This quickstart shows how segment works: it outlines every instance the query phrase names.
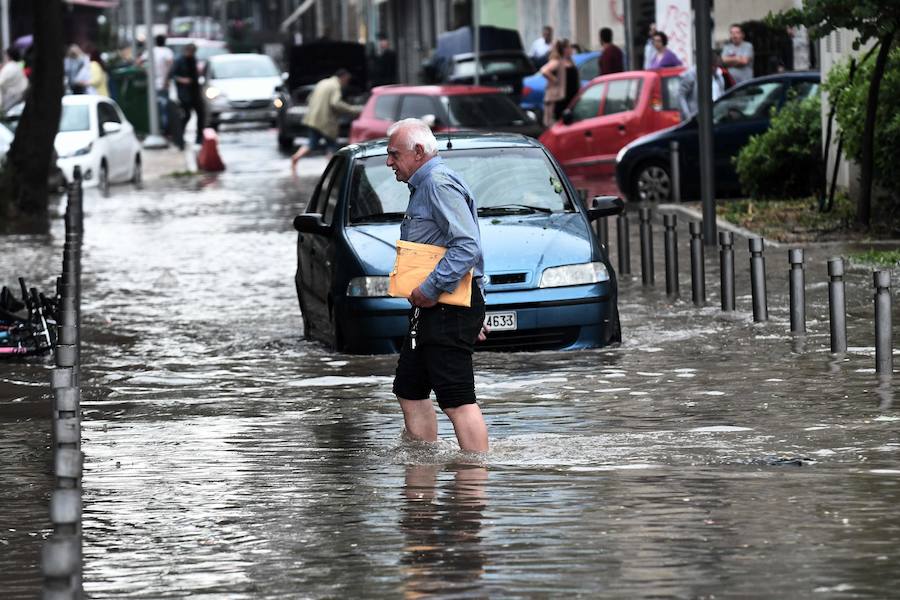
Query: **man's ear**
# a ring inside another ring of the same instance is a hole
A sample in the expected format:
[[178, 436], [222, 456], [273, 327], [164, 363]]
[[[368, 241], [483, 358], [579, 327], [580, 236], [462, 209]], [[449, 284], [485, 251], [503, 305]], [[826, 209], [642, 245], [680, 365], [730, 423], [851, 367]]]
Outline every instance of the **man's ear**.
[[424, 147], [422, 144], [415, 144], [414, 147], [414, 152], [417, 159], [418, 159], [422, 158], [425, 154]]

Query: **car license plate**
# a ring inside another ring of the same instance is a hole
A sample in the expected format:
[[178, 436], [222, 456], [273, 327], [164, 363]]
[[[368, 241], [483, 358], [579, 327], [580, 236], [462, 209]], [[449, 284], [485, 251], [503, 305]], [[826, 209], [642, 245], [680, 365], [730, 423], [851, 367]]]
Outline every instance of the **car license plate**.
[[491, 331], [516, 330], [517, 328], [517, 323], [516, 312], [490, 312], [485, 314], [485, 323]]

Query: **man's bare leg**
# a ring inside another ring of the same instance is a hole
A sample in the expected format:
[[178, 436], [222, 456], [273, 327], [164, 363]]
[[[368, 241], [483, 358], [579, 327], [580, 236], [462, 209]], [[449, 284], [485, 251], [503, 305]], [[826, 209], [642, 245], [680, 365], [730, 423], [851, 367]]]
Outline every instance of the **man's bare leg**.
[[436, 442], [438, 428], [436, 415], [431, 399], [421, 400], [409, 400], [398, 398], [404, 415], [405, 427], [405, 434], [412, 440], [428, 442]]
[[479, 406], [475, 404], [468, 404], [453, 408], [443, 409], [452, 422], [461, 450], [468, 452], [487, 452], [489, 449], [487, 428]]

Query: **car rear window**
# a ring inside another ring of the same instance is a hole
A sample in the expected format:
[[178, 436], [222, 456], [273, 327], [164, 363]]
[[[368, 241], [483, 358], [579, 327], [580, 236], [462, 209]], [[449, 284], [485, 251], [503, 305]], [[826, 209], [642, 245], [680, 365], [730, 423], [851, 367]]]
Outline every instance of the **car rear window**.
[[82, 131], [86, 131], [90, 129], [90, 124], [89, 107], [86, 105], [63, 105], [59, 129], [60, 132]]
[[374, 112], [374, 117], [378, 119], [394, 121], [399, 100], [399, 96], [395, 94], [389, 94], [378, 96], [375, 101]]
[[[442, 151], [441, 156], [450, 168], [458, 173], [471, 189], [479, 210], [501, 207], [535, 207], [538, 212], [562, 212], [574, 210], [574, 206], [552, 165], [540, 148], [490, 148], [488, 149]], [[349, 210], [351, 224], [393, 221], [400, 221], [404, 216], [410, 195], [407, 184], [397, 181], [392, 170], [386, 166], [384, 155], [356, 160], [352, 176]]]
[[508, 96], [501, 94], [477, 94], [473, 95], [458, 95], [446, 96], [441, 98], [442, 103], [449, 116], [450, 124], [456, 127], [484, 127], [518, 125], [523, 125], [526, 121], [526, 117], [519, 107]]
[[675, 76], [663, 77], [661, 82], [663, 110], [680, 110], [679, 101], [679, 96], [680, 92], [679, 88], [681, 80], [680, 76]]
[[436, 105], [433, 97], [422, 95], [405, 95], [402, 100], [399, 119], [412, 118], [421, 118], [426, 115], [436, 113]]

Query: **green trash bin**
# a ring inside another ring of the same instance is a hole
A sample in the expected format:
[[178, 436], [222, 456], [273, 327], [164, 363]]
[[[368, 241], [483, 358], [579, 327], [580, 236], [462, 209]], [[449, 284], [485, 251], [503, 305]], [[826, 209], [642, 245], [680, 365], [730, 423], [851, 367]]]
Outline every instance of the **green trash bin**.
[[110, 93], [138, 134], [145, 135], [149, 133], [149, 119], [147, 93], [148, 89], [146, 72], [142, 68], [134, 66], [123, 66], [112, 70], [109, 77]]

